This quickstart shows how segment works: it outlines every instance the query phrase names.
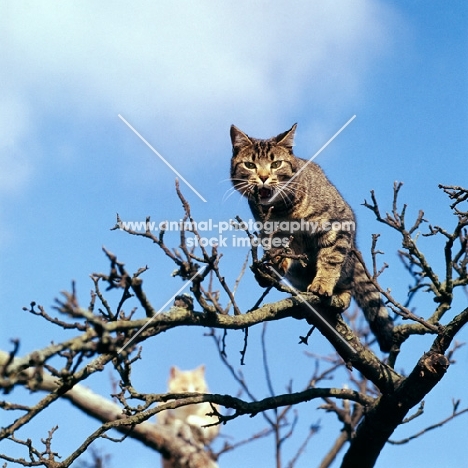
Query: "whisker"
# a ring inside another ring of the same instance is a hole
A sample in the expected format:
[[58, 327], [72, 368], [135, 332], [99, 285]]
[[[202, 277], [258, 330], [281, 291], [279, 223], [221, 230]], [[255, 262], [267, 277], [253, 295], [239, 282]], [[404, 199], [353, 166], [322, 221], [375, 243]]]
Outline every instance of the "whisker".
[[293, 184], [283, 183], [279, 185], [279, 189], [286, 192], [291, 194], [294, 195], [298, 193], [302, 194], [306, 193], [306, 191], [303, 187], [298, 184], [291, 183]]
[[284, 190], [280, 190], [278, 193], [281, 198], [282, 198], [283, 202], [290, 201], [289, 197], [284, 192]]
[[282, 186], [288, 187], [295, 188], [304, 186], [300, 183], [295, 181], [282, 181], [278, 184]]
[[219, 184], [229, 181], [236, 180], [234, 179], [233, 179], [229, 177], [230, 178], [223, 179], [218, 181], [218, 185]]
[[289, 186], [288, 184], [278, 184], [278, 190], [279, 190], [283, 192], [294, 193], [294, 188]]
[[222, 198], [222, 202], [225, 202], [229, 197], [233, 195], [236, 191], [235, 187], [232, 187], [225, 191], [225, 192]]
[[222, 202], [224, 202], [234, 194], [238, 191], [243, 196], [248, 189], [248, 184], [246, 183], [244, 184], [240, 184], [236, 187], [232, 187], [227, 190], [226, 191], [224, 195], [223, 194]]
[[239, 178], [229, 177], [231, 178], [221, 180], [220, 182], [229, 181], [246, 181], [246, 179], [244, 178]]
[[241, 182], [237, 184], [233, 187], [227, 190], [224, 195], [222, 200], [223, 202], [225, 201], [237, 191], [243, 196], [248, 196], [248, 193], [252, 191], [254, 185], [250, 183], [244, 179], [236, 179]]

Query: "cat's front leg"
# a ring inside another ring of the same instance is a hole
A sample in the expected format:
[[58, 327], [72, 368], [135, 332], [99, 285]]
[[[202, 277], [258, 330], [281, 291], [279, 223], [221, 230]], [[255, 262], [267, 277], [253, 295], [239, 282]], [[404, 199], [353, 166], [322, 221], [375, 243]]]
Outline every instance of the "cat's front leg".
[[307, 288], [307, 291], [315, 294], [321, 296], [328, 297], [332, 297], [334, 289], [340, 277], [341, 271], [341, 265], [335, 265], [325, 262], [318, 262], [317, 267], [317, 273], [312, 282]]
[[342, 267], [349, 251], [351, 242], [349, 237], [346, 233], [330, 231], [320, 239], [322, 245], [318, 252], [317, 257], [316, 273], [312, 283], [308, 286], [307, 290], [320, 296], [329, 297], [333, 295], [334, 289], [341, 275]]

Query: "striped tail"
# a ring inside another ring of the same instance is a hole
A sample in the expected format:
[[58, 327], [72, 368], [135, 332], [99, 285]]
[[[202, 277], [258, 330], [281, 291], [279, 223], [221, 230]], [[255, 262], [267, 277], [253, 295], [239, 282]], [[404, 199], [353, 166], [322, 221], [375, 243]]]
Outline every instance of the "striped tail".
[[387, 310], [382, 301], [381, 296], [374, 284], [370, 281], [367, 273], [365, 267], [357, 257], [354, 268], [353, 295], [358, 305], [362, 310], [369, 324], [371, 330], [375, 336], [382, 352], [389, 352], [393, 341], [393, 321], [389, 316]]

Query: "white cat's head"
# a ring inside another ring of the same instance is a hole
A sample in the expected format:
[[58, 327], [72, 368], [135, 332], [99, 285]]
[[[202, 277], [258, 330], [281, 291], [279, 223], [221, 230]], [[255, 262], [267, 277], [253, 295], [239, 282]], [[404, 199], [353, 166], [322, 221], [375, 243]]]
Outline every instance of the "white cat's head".
[[184, 371], [175, 366], [171, 367], [168, 383], [168, 388], [170, 393], [187, 393], [191, 392], [198, 393], [207, 393], [208, 389], [205, 377], [205, 365], [201, 365], [193, 370]]

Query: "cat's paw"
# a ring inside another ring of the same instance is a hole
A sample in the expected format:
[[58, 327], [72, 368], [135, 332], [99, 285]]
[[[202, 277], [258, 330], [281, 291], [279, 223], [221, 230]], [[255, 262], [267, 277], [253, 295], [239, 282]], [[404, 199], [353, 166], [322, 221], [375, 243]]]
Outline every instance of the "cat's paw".
[[336, 294], [336, 290], [332, 298], [332, 302], [331, 305], [336, 308], [341, 310], [345, 310], [349, 307], [351, 300], [352, 296], [350, 292], [348, 291], [344, 291], [337, 293]]
[[335, 282], [330, 279], [318, 277], [316, 277], [311, 284], [307, 287], [307, 291], [322, 297], [332, 297], [333, 293]]

